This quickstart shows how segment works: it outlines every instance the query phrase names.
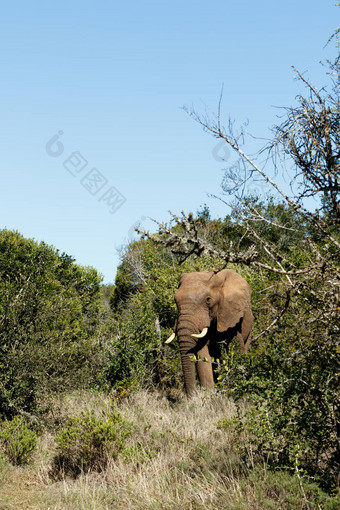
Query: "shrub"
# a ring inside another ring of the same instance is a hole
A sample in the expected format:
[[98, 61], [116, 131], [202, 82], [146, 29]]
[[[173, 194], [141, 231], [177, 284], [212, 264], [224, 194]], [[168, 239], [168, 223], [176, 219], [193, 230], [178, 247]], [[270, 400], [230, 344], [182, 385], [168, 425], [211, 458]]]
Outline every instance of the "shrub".
[[29, 429], [25, 419], [21, 416], [17, 415], [10, 421], [6, 420], [0, 424], [0, 439], [1, 447], [11, 463], [18, 465], [26, 463], [31, 453], [33, 452], [37, 445], [37, 437], [35, 432]]
[[0, 229], [0, 416], [9, 418], [24, 411], [31, 413], [37, 410], [42, 398], [61, 388], [73, 388], [87, 383], [91, 376], [91, 369], [96, 352], [92, 336], [97, 326], [100, 314], [100, 283], [101, 279], [96, 270], [77, 266], [71, 257], [59, 253], [54, 247], [25, 238], [18, 233]]
[[340, 452], [337, 428], [340, 416], [338, 354], [336, 344], [318, 341], [296, 340], [295, 349], [287, 334], [287, 342], [279, 342], [273, 337], [272, 345], [267, 347], [267, 351], [256, 355], [252, 354], [229, 365], [227, 361], [221, 368], [220, 382], [229, 388], [229, 393], [240, 403], [238, 432], [248, 437], [243, 447], [248, 465], [264, 460], [275, 469], [284, 467], [292, 472], [304, 473], [316, 479], [322, 488], [332, 491], [336, 486], [340, 463]]
[[52, 471], [52, 475], [68, 474], [75, 477], [79, 475], [82, 471], [102, 471], [106, 466], [109, 458], [116, 458], [119, 452], [125, 446], [125, 440], [131, 432], [131, 424], [122, 419], [121, 415], [117, 412], [112, 412], [106, 417], [96, 418], [93, 410], [70, 417], [62, 431], [56, 436], [56, 440], [58, 453], [54, 460]]
[[[303, 478], [298, 475], [293, 475], [283, 469], [278, 472], [273, 472], [261, 467], [254, 470], [247, 479], [240, 481], [240, 486], [239, 490], [245, 499], [249, 492], [256, 503], [253, 508], [289, 510], [295, 509], [314, 510], [338, 510], [340, 501], [337, 496], [330, 496], [321, 490], [316, 483]], [[235, 509], [241, 507], [236, 504]]]

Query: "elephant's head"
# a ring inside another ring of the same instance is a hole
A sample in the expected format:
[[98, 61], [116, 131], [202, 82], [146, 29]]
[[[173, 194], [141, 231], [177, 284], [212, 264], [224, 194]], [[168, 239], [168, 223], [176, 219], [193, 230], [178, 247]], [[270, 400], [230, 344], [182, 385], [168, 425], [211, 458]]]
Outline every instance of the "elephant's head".
[[[180, 284], [175, 296], [178, 312], [178, 317], [175, 327], [175, 333], [167, 340], [168, 344], [177, 334], [179, 341], [186, 393], [190, 395], [195, 389], [195, 365], [190, 359], [193, 354], [210, 359], [210, 355], [218, 352], [218, 342], [230, 341], [234, 336], [238, 336], [242, 351], [247, 352], [250, 341], [250, 332], [253, 320], [250, 301], [251, 291], [249, 285], [242, 277], [232, 270], [225, 269], [218, 272], [206, 272], [184, 273], [181, 277]], [[198, 375], [202, 386], [209, 387], [214, 387], [212, 364], [198, 361], [197, 365]]]

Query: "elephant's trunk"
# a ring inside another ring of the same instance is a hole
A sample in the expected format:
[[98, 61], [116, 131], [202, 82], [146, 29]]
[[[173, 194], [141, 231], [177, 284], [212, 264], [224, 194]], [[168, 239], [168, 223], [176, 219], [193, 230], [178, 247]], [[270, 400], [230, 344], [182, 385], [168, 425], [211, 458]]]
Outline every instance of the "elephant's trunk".
[[191, 335], [197, 331], [197, 327], [195, 327], [187, 322], [184, 322], [179, 320], [177, 328], [177, 334], [179, 341], [180, 350], [182, 366], [184, 378], [184, 383], [185, 389], [187, 396], [191, 396], [195, 392], [196, 386], [196, 367], [195, 363], [189, 359], [196, 354], [195, 350], [196, 346], [196, 342]]

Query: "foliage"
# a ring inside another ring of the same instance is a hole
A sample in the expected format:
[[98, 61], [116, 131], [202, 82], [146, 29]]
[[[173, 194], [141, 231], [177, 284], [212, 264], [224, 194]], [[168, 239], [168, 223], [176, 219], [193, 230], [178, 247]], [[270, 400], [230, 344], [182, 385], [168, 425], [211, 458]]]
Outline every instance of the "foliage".
[[124, 447], [126, 438], [131, 434], [131, 426], [128, 422], [124, 420], [118, 412], [111, 412], [107, 417], [96, 418], [93, 410], [70, 417], [65, 426], [56, 437], [58, 454], [55, 458], [53, 468], [54, 474], [69, 474], [75, 476], [79, 475], [82, 471], [100, 471], [105, 469], [109, 458], [116, 458], [120, 450]]
[[[249, 492], [249, 484], [253, 485], [254, 498], [258, 503], [258, 508], [271, 510], [278, 508], [285, 510], [297, 509], [336, 510], [339, 506], [339, 499], [335, 497], [331, 497], [322, 491], [317, 484], [305, 479], [297, 474], [293, 475], [283, 470], [275, 472], [261, 468], [254, 470], [246, 481], [241, 481], [240, 488], [240, 492], [245, 495], [248, 487]], [[242, 508], [235, 505], [235, 508]]]
[[[246, 140], [243, 128], [237, 134], [231, 121], [226, 129], [221, 122], [221, 99], [216, 118], [200, 117], [193, 109], [188, 113], [208, 132], [227, 143], [235, 152], [238, 160], [224, 171], [223, 191], [232, 198], [228, 204], [233, 211], [223, 227], [218, 223], [219, 235], [207, 236], [201, 225], [208, 225], [205, 210], [201, 220], [190, 214], [172, 215], [171, 224], [159, 224], [158, 234], [140, 231], [143, 236], [162, 248], [167, 248], [181, 263], [193, 256], [212, 256], [226, 265], [238, 263], [250, 267], [249, 282], [254, 289], [255, 321], [260, 330], [255, 333], [256, 349], [247, 358], [239, 356], [232, 351], [221, 366], [220, 382], [237, 400], [246, 399], [247, 411], [240, 417], [242, 426], [250, 432], [248, 459], [263, 456], [276, 468], [288, 468], [298, 474], [307, 473], [329, 490], [334, 489], [340, 465], [339, 330], [340, 248], [339, 226], [339, 128], [340, 122], [339, 99], [339, 59], [329, 64], [329, 86], [319, 91], [297, 70], [298, 78], [306, 88], [308, 94], [297, 96], [297, 106], [284, 109], [283, 122], [273, 128], [273, 139], [253, 158], [240, 146]], [[247, 184], [254, 180], [261, 183], [266, 194], [274, 197], [266, 200], [247, 195]], [[290, 186], [287, 192], [276, 178], [279, 173]]]
[[32, 430], [30, 430], [25, 419], [21, 416], [17, 415], [11, 421], [5, 420], [0, 425], [0, 442], [1, 448], [11, 463], [18, 465], [23, 464], [27, 462], [31, 454], [35, 449], [37, 445], [37, 434]]
[[320, 482], [322, 486], [331, 489], [334, 485], [340, 466], [340, 450], [337, 435], [337, 428], [340, 421], [340, 402], [338, 392], [340, 381], [339, 358], [336, 346], [325, 342], [313, 343], [307, 338], [291, 339], [287, 328], [287, 340], [279, 340], [272, 334], [264, 352], [238, 360], [235, 353], [230, 363], [231, 354], [227, 356], [221, 368], [219, 379], [223, 387], [227, 387], [240, 408], [240, 402], [248, 401], [245, 411], [240, 412], [239, 431], [243, 430], [249, 434], [248, 439], [243, 446], [247, 463], [264, 459], [272, 468], [283, 466], [293, 472], [300, 471]]
[[38, 400], [45, 393], [70, 385], [78, 384], [89, 376], [93, 344], [92, 336], [97, 326], [100, 308], [100, 278], [95, 269], [77, 266], [72, 258], [47, 245], [43, 242], [39, 243], [31, 239], [26, 239], [17, 232], [2, 230], [0, 234], [0, 383], [0, 414], [10, 416], [22, 411], [30, 412], [36, 409]]

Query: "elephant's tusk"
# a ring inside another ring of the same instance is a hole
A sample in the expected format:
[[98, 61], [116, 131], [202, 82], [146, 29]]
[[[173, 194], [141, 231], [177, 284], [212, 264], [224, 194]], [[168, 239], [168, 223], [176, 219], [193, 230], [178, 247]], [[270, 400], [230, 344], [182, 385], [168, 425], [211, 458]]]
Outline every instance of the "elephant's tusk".
[[167, 344], [171, 343], [174, 339], [175, 337], [175, 333], [170, 334], [172, 335], [164, 342]]
[[195, 338], [202, 338], [207, 334], [208, 330], [208, 328], [206, 327], [200, 332], [202, 333], [196, 334], [192, 334], [191, 336]]

